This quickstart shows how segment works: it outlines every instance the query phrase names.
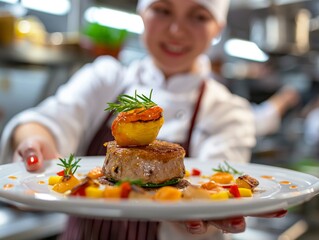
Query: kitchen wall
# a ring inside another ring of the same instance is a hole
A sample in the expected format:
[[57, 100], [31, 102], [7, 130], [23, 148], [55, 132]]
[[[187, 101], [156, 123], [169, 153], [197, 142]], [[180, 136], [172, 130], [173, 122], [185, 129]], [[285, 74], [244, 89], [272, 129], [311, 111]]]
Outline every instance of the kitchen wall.
[[[221, 42], [209, 52], [213, 64], [216, 60], [222, 59], [218, 72], [225, 80], [225, 84], [235, 93], [245, 97], [251, 101], [257, 103], [264, 101], [280, 88], [284, 84], [292, 85], [303, 91], [303, 106], [316, 94], [318, 82], [319, 66], [318, 48], [319, 1], [285, 1], [286, 4], [280, 4], [271, 6], [255, 5], [256, 1], [233, 1], [228, 19], [228, 26], [223, 33]], [[28, 63], [24, 66], [14, 67], [11, 63], [10, 67], [3, 66], [0, 78], [1, 86], [0, 91], [2, 100], [0, 105], [2, 118], [0, 128], [14, 114], [38, 103], [39, 97], [48, 83], [51, 72], [47, 66], [38, 66], [34, 69]], [[28, 10], [26, 15], [35, 16], [44, 27], [47, 34], [58, 32], [65, 33], [71, 28], [76, 29], [77, 24], [71, 24], [75, 21], [79, 22], [78, 31], [85, 25], [83, 15], [90, 6], [109, 6], [134, 13], [136, 0], [123, 0], [119, 1], [105, 0], [86, 0], [80, 2], [71, 0], [72, 10], [70, 14], [60, 15], [48, 14], [33, 10]], [[227, 40], [235, 38], [254, 41], [270, 58], [267, 63], [260, 63], [231, 56], [224, 52], [224, 45]], [[145, 55], [145, 51], [137, 34], [129, 34], [127, 40], [118, 57], [125, 64]], [[308, 25], [309, 37], [307, 46], [303, 50], [298, 52], [298, 42], [296, 38], [297, 27], [296, 18], [301, 9], [307, 10], [309, 14]], [[92, 60], [96, 56], [85, 56], [81, 55], [72, 60], [80, 62], [72, 65], [70, 72], [63, 75], [63, 79], [59, 79], [58, 84], [66, 81], [71, 72], [84, 63]], [[27, 83], [24, 79], [19, 77], [21, 71], [35, 76]], [[15, 104], [10, 100], [21, 90], [19, 98], [22, 102]], [[30, 89], [31, 97], [23, 90], [26, 84]], [[51, 94], [55, 88], [50, 88]], [[75, 42], [80, 39], [75, 37]], [[273, 25], [269, 27], [271, 20]], [[15, 84], [18, 80], [21, 84]], [[268, 71], [268, 75], [263, 73]], [[6, 58], [1, 60], [5, 62]], [[238, 69], [247, 69], [244, 71]]]
[[29, 69], [24, 67], [9, 67], [0, 67], [0, 133], [4, 125], [12, 116], [21, 111], [27, 108], [35, 106], [39, 101], [49, 78], [48, 73], [46, 69], [38, 68]]

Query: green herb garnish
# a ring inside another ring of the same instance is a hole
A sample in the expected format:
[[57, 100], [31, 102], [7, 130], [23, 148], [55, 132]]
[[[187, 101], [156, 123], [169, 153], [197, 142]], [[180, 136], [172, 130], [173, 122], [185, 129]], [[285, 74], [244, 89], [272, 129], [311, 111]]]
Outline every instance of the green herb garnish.
[[218, 165], [218, 168], [213, 168], [213, 171], [219, 172], [223, 172], [232, 174], [236, 175], [240, 175], [243, 173], [241, 172], [240, 172], [231, 166], [229, 164], [227, 161], [224, 161], [225, 166], [224, 166], [221, 164]]
[[132, 185], [136, 185], [141, 187], [150, 188], [156, 188], [166, 186], [174, 185], [178, 183], [181, 179], [179, 178], [175, 178], [158, 184], [154, 183], [143, 183], [142, 180], [138, 179], [134, 180], [129, 179], [125, 179], [118, 181], [117, 181], [113, 179], [107, 179], [111, 182], [115, 183], [116, 186], [122, 185], [120, 184], [124, 182], [128, 182]]
[[67, 159], [63, 158], [59, 158], [59, 160], [62, 162], [57, 164], [57, 165], [62, 166], [64, 169], [64, 176], [67, 177], [73, 175], [75, 175], [74, 174], [80, 165], [78, 165], [78, 164], [81, 159], [82, 158], [76, 159], [74, 155], [75, 154], [70, 154], [69, 158]]
[[156, 188], [165, 186], [169, 186], [177, 184], [179, 182], [180, 182], [181, 179], [179, 178], [175, 178], [170, 180], [169, 180], [162, 183], [157, 184], [155, 183], [146, 183], [141, 185], [142, 187], [149, 188]]
[[151, 100], [153, 90], [151, 90], [149, 97], [146, 96], [142, 94], [141, 95], [137, 94], [137, 92], [135, 89], [135, 95], [134, 97], [124, 94], [119, 95], [116, 103], [108, 103], [109, 107], [104, 110], [106, 111], [125, 112], [136, 109], [141, 108], [149, 109], [150, 108], [158, 105]]

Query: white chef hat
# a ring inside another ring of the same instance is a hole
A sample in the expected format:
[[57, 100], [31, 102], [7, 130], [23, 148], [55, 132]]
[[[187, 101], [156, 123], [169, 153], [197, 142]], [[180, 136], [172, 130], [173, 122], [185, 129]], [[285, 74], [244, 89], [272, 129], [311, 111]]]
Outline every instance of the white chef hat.
[[[201, 5], [211, 12], [212, 14], [220, 24], [224, 24], [226, 22], [229, 5], [230, 0], [192, 0], [195, 2]], [[138, 0], [137, 9], [138, 12], [142, 12], [144, 10], [151, 4], [159, 0]]]

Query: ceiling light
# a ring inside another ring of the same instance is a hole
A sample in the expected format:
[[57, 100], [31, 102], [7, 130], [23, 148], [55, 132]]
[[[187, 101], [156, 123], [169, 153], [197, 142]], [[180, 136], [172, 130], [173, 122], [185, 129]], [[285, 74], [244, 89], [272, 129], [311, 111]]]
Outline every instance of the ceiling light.
[[100, 7], [89, 7], [85, 12], [84, 16], [85, 20], [91, 23], [95, 22], [101, 25], [113, 28], [120, 29], [124, 29], [130, 32], [140, 34], [143, 32], [144, 28], [142, 20], [140, 16], [135, 14], [129, 13], [108, 8]]
[[65, 15], [70, 11], [71, 5], [69, 0], [44, 0], [46, 1], [40, 0], [21, 0], [21, 5], [26, 8], [42, 12], [44, 12], [56, 15]]
[[266, 62], [269, 58], [269, 56], [260, 49], [255, 43], [248, 41], [237, 39], [231, 39], [226, 41], [224, 48], [226, 53], [231, 56], [248, 60], [260, 62]]

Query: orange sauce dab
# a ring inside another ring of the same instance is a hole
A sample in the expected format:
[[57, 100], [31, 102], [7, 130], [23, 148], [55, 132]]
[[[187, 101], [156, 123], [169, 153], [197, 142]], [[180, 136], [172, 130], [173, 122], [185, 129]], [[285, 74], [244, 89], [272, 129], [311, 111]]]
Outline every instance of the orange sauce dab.
[[3, 187], [4, 190], [7, 190], [12, 188], [15, 186], [12, 184], [5, 184]]
[[293, 189], [297, 189], [299, 187], [295, 185], [293, 185], [288, 188]]
[[127, 122], [146, 121], [151, 121], [159, 119], [162, 115], [163, 110], [162, 108], [158, 106], [155, 106], [148, 109], [142, 109], [144, 108], [136, 109], [126, 112], [122, 112], [118, 114], [117, 119], [115, 119], [114, 123], [121, 122]]
[[274, 180], [275, 178], [272, 176], [267, 175], [264, 175], [260, 177], [266, 179], [270, 180]]
[[34, 195], [36, 192], [32, 190], [28, 189], [24, 192], [24, 193], [28, 195]]
[[37, 182], [39, 183], [37, 184], [45, 184], [45, 181], [41, 180]]
[[290, 185], [292, 183], [288, 181], [280, 181], [279, 183], [283, 185]]
[[7, 178], [15, 180], [16, 179], [18, 178], [15, 176], [10, 176]]

